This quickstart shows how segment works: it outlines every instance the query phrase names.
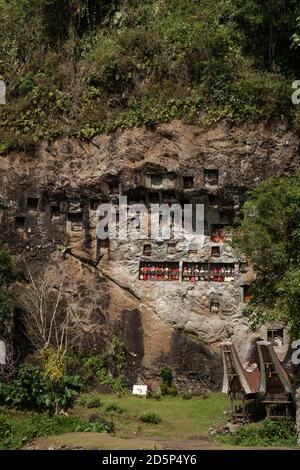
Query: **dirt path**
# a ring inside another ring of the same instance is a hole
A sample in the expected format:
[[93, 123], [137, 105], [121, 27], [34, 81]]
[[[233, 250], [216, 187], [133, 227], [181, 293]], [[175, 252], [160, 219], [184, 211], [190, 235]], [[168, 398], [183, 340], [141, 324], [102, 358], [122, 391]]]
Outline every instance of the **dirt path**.
[[57, 436], [51, 436], [37, 439], [32, 443], [25, 446], [24, 449], [29, 450], [68, 449], [79, 449], [124, 450], [136, 450], [140, 449], [151, 450], [159, 449], [164, 450], [219, 450], [230, 449], [232, 447], [216, 443], [208, 438], [203, 437], [196, 437], [192, 439], [178, 441], [174, 440], [159, 438], [152, 439], [148, 438], [123, 439], [119, 437], [100, 433], [67, 433]]

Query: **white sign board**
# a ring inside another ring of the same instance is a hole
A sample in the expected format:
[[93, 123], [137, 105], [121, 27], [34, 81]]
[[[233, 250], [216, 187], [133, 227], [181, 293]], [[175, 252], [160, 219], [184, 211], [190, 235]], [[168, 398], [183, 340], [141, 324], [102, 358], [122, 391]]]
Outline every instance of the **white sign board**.
[[6, 349], [5, 344], [4, 342], [0, 340], [0, 365], [5, 365], [6, 363]]
[[147, 395], [148, 387], [147, 385], [134, 385], [133, 388], [133, 392], [132, 390], [133, 395], [145, 396]]

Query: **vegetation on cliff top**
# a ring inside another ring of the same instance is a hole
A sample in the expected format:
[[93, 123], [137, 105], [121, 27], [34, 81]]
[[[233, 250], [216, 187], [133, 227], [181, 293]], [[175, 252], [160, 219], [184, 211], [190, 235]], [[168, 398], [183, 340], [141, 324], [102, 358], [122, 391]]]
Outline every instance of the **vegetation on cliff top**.
[[0, 0], [1, 29], [0, 34], [0, 76], [7, 84], [8, 104], [0, 107], [0, 152], [16, 146], [27, 148], [41, 138], [52, 138], [62, 135], [74, 135], [80, 138], [90, 138], [97, 133], [135, 125], [152, 125], [178, 118], [207, 125], [224, 117], [235, 123], [285, 117], [298, 123], [300, 112], [291, 103], [292, 81], [297, 78], [300, 38], [300, 4], [295, 0], [151, 0], [144, 2], [131, 0]]

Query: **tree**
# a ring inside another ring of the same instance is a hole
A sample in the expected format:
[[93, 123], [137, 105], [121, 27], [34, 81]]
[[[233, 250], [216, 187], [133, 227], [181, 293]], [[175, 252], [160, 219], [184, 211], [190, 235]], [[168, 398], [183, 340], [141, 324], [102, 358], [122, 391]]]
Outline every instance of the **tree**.
[[299, 172], [290, 177], [270, 178], [249, 193], [249, 200], [244, 204], [243, 211], [244, 217], [239, 227], [233, 232], [233, 246], [239, 251], [243, 253], [252, 261], [257, 277], [252, 287], [253, 299], [248, 306], [245, 311], [249, 318], [251, 325], [255, 327], [267, 321], [274, 320], [280, 320], [285, 322], [290, 326], [292, 337], [299, 337], [300, 331], [300, 174]]
[[30, 268], [25, 261], [30, 283], [20, 297], [19, 303], [24, 312], [23, 320], [26, 334], [32, 344], [38, 352], [42, 352], [48, 349], [53, 349], [64, 355], [68, 345], [69, 312], [63, 301], [64, 276], [58, 280], [55, 286], [44, 276], [39, 279], [34, 277]]
[[236, 18], [239, 25], [244, 32], [246, 39], [246, 46], [250, 51], [255, 53], [256, 57], [261, 57], [264, 62], [268, 62], [272, 70], [275, 70], [278, 65], [285, 69], [289, 66], [296, 68], [298, 67], [298, 59], [297, 55], [290, 51], [293, 41], [292, 37], [295, 32], [297, 21], [297, 17], [300, 13], [300, 8], [298, 0], [232, 0], [237, 8], [237, 13]]
[[45, 276], [38, 279], [34, 277], [28, 264], [24, 261], [27, 270], [30, 283], [20, 297], [19, 303], [24, 312], [23, 321], [26, 335], [38, 353], [42, 362], [44, 375], [52, 393], [54, 398], [54, 411], [58, 414], [61, 397], [61, 391], [65, 375], [65, 355], [68, 347], [69, 319], [68, 307], [64, 304], [63, 293], [65, 278], [63, 275], [54, 285]]
[[11, 309], [11, 301], [12, 297], [9, 291], [9, 287], [13, 282], [17, 280], [18, 276], [18, 271], [12, 259], [0, 245], [0, 335], [3, 335], [5, 331], [5, 321], [7, 320], [9, 313]]

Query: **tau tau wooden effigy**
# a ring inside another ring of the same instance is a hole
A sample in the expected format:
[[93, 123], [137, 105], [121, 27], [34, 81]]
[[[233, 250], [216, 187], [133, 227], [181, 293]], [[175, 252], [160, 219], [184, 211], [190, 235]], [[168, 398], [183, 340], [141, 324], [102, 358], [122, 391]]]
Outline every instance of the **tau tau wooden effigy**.
[[246, 362], [242, 364], [232, 342], [225, 342], [221, 343], [221, 347], [223, 362], [223, 385], [222, 392], [227, 394], [231, 401], [231, 413], [233, 421], [248, 421], [252, 419], [263, 411], [269, 418], [276, 419], [285, 416], [291, 416], [294, 410], [294, 403], [292, 390], [291, 378], [278, 358], [271, 343], [258, 339], [253, 341], [248, 354]]

